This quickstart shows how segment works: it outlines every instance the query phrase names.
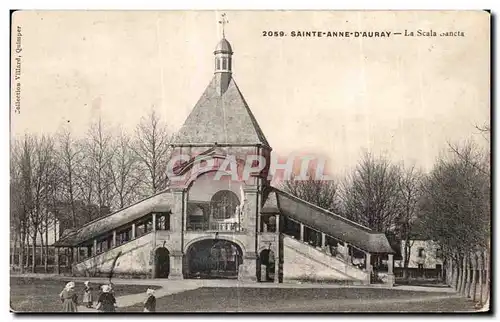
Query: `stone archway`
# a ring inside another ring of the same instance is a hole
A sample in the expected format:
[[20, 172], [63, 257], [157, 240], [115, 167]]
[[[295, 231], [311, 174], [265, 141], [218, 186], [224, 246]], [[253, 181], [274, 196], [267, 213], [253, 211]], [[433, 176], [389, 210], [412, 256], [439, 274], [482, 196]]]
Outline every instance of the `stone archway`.
[[[270, 249], [265, 249], [260, 252], [259, 257], [259, 262], [261, 266], [259, 271], [260, 279], [261, 282], [270, 282], [274, 280], [275, 268], [276, 270], [275, 261], [275, 256], [274, 252]], [[265, 268], [262, 267], [265, 266]]]
[[160, 247], [155, 250], [155, 254], [154, 259], [155, 257], [154, 266], [154, 277], [157, 278], [168, 278], [170, 271], [170, 254], [167, 248], [163, 247]]
[[223, 239], [205, 239], [194, 242], [190, 245], [186, 252], [186, 262], [187, 268], [185, 272], [185, 278], [214, 279], [237, 279], [239, 267], [243, 261], [243, 253], [241, 247], [237, 244], [231, 241]]

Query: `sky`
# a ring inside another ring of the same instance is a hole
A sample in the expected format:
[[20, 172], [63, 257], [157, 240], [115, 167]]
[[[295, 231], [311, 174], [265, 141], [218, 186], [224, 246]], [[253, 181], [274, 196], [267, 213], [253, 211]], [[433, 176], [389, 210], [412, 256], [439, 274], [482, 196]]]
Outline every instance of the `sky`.
[[[229, 22], [225, 33], [233, 48], [233, 76], [275, 153], [281, 157], [296, 153], [317, 155], [327, 159], [329, 172], [340, 173], [353, 167], [364, 151], [383, 155], [396, 162], [416, 165], [427, 172], [449, 142], [457, 142], [472, 138], [484, 145], [485, 140], [473, 126], [490, 122], [490, 76], [489, 17], [486, 12], [444, 12], [266, 11], [226, 11]], [[15, 49], [17, 26], [21, 29], [21, 52], [12, 54], [12, 69], [16, 67], [15, 58], [20, 55], [21, 67], [20, 81], [12, 80], [13, 100], [16, 81], [21, 84], [20, 113], [11, 112], [11, 135], [16, 137], [26, 133], [52, 133], [69, 126], [76, 136], [83, 136], [90, 123], [100, 117], [112, 127], [132, 131], [142, 116], [155, 109], [173, 133], [179, 129], [213, 76], [213, 51], [221, 36], [220, 11], [89, 11], [85, 12], [23, 11], [14, 14], [12, 43]], [[380, 31], [403, 32], [419, 30], [436, 32], [463, 31], [465, 37], [428, 37], [342, 38], [290, 37], [291, 31]], [[288, 37], [263, 37], [263, 31], [284, 31]]]

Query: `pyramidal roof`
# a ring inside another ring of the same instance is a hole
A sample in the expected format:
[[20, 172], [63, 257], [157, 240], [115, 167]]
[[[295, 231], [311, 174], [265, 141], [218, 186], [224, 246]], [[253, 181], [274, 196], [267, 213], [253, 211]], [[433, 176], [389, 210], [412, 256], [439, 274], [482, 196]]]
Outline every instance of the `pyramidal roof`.
[[192, 111], [181, 128], [175, 141], [177, 145], [188, 144], [235, 144], [233, 145], [260, 144], [269, 146], [268, 142], [263, 133], [233, 78], [231, 74], [226, 74], [216, 73]]

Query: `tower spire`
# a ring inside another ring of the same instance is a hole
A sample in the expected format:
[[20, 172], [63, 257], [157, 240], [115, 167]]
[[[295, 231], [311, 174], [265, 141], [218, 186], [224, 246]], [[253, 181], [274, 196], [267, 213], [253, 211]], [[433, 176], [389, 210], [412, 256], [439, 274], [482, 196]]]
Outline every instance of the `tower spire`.
[[224, 14], [221, 14], [221, 20], [219, 20], [219, 24], [223, 25], [222, 26], [222, 38], [225, 39], [225, 25], [229, 23], [229, 21], [226, 16], [226, 13], [222, 13]]
[[232, 58], [233, 52], [231, 46], [229, 42], [225, 37], [225, 25], [230, 21], [228, 21], [225, 13], [223, 13], [219, 22], [222, 26], [222, 38], [217, 45], [214, 52], [215, 58], [215, 71], [217, 87], [217, 92], [221, 95], [226, 91], [229, 85], [231, 79], [232, 69]]

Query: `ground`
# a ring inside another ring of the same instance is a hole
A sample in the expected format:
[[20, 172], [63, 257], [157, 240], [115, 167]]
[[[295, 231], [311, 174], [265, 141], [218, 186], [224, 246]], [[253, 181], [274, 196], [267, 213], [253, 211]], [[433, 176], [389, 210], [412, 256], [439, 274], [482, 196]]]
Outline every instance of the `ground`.
[[[26, 312], [57, 312], [61, 311], [61, 302], [58, 296], [68, 281], [62, 280], [52, 280], [33, 278], [10, 277], [10, 296], [11, 309], [15, 311]], [[122, 295], [141, 293], [145, 293], [147, 287], [140, 285], [132, 285], [114, 284], [115, 293]], [[83, 297], [83, 282], [76, 282], [76, 289], [79, 294], [79, 301]], [[155, 289], [160, 288], [156, 286]]]
[[[152, 284], [157, 291], [157, 312], [329, 312], [472, 312], [474, 308], [472, 301], [458, 297], [448, 288], [419, 288], [427, 291], [417, 291], [418, 287], [385, 288], [375, 287], [342, 287], [336, 286], [277, 284], [271, 283], [243, 284], [230, 280], [181, 280], [177, 281], [165, 280], [116, 280], [115, 286], [118, 302], [122, 304], [117, 312], [139, 312], [143, 310], [142, 302], [145, 298], [145, 289]], [[59, 312], [62, 306], [57, 296], [67, 281], [63, 278], [37, 278], [11, 277], [11, 308], [17, 311], [46, 312]], [[77, 280], [77, 291], [83, 288], [83, 280]], [[95, 279], [92, 283], [96, 285], [104, 283], [105, 279]]]
[[[439, 312], [474, 311], [472, 302], [457, 298], [450, 298], [450, 293], [434, 293], [407, 291], [390, 289], [362, 288], [301, 288], [297, 289], [291, 288], [211, 288], [207, 287], [163, 297], [157, 300], [157, 311], [168, 312], [216, 312], [220, 311], [231, 312], [331, 312], [406, 311], [423, 312], [428, 311]], [[118, 309], [122, 312], [142, 311], [143, 306], [138, 304], [133, 306]]]

